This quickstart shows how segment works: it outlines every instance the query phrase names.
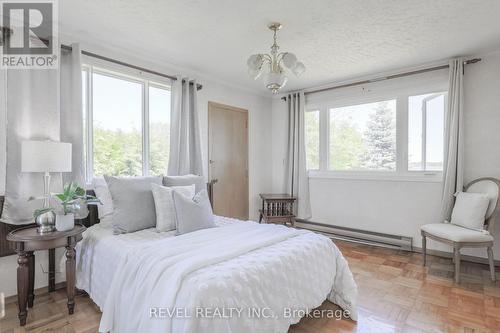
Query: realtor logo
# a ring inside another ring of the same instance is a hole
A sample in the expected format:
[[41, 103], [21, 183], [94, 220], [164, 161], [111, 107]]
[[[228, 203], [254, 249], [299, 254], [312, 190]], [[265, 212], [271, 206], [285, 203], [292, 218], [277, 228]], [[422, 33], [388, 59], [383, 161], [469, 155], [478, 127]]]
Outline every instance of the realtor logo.
[[58, 67], [58, 53], [59, 47], [58, 43], [57, 4], [54, 0], [31, 0], [30, 2], [1, 0], [0, 12], [2, 36], [0, 40], [1, 48], [1, 53], [0, 68], [19, 69], [49, 69]]

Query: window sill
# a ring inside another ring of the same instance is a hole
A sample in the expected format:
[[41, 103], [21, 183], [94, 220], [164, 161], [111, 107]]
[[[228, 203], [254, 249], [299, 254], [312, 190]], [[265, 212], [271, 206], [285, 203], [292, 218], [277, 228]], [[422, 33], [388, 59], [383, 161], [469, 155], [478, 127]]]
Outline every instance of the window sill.
[[339, 171], [330, 171], [308, 170], [308, 178], [323, 179], [333, 179], [356, 180], [379, 181], [411, 182], [441, 183], [443, 181], [442, 176], [443, 178], [442, 172], [418, 172], [396, 173], [380, 171], [381, 172], [361, 171], [356, 172], [346, 171], [345, 172]]

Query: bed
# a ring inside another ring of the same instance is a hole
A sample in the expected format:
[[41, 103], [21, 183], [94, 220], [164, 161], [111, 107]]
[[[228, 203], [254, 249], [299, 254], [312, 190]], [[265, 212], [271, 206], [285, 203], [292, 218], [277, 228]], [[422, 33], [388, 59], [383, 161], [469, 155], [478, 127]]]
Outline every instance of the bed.
[[326, 299], [338, 305], [353, 319], [357, 319], [356, 304], [357, 288], [345, 259], [330, 238], [308, 231], [294, 229], [278, 225], [266, 225], [216, 216], [217, 227], [198, 231], [175, 237], [175, 231], [159, 233], [153, 228], [115, 236], [110, 222], [105, 220], [88, 228], [81, 242], [77, 243], [77, 288], [85, 290], [103, 312], [99, 331], [133, 332], [286, 332], [290, 325], [297, 323], [304, 314], [317, 307]]

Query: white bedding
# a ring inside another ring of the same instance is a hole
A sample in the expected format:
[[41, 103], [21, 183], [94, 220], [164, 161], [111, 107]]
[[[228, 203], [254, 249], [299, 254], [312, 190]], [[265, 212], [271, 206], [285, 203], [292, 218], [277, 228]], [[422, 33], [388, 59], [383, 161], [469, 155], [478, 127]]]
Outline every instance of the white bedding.
[[[123, 235], [112, 235], [112, 229], [103, 224], [91, 227], [85, 232], [83, 241], [77, 245], [77, 287], [86, 290], [98, 306], [104, 310], [101, 328], [121, 332], [286, 332], [291, 324], [298, 322], [303, 312], [291, 313], [291, 310], [312, 309], [320, 305], [326, 298], [350, 311], [351, 318], [356, 319], [356, 286], [346, 262], [339, 251], [330, 239], [312, 232], [300, 231], [273, 225], [259, 225], [252, 222], [236, 222], [232, 219], [216, 217], [217, 224], [225, 229], [210, 229], [175, 237], [174, 232], [158, 233], [151, 229]], [[178, 310], [177, 319], [170, 320], [170, 311], [160, 319], [149, 319], [151, 306]], [[188, 256], [182, 260], [172, 260], [175, 251], [180, 249]], [[145, 269], [155, 269], [155, 273], [136, 278], [140, 274], [144, 274]], [[238, 236], [246, 233], [253, 236], [237, 240]], [[208, 242], [218, 235], [222, 237], [216, 242]], [[226, 312], [221, 318], [214, 311]], [[236, 223], [240, 228], [227, 228]], [[188, 246], [193, 241], [197, 242], [198, 246]], [[194, 313], [200, 309], [204, 309], [205, 313]]]

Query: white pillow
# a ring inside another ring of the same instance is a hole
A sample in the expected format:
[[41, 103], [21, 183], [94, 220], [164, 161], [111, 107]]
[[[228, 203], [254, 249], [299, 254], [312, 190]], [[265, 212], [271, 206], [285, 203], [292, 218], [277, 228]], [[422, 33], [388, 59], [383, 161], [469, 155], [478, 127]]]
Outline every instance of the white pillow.
[[163, 232], [170, 231], [176, 229], [176, 214], [173, 196], [173, 193], [176, 192], [185, 197], [191, 200], [195, 194], [195, 185], [166, 187], [152, 183], [151, 187], [154, 199], [156, 214], [156, 232]]
[[93, 180], [93, 184], [92, 186], [94, 191], [97, 198], [99, 198], [103, 205], [97, 205], [98, 211], [98, 218], [102, 220], [106, 217], [112, 215], [114, 211], [112, 198], [108, 186], [104, 177], [95, 177]]
[[489, 198], [487, 194], [477, 193], [459, 192], [456, 196], [455, 204], [453, 210], [451, 218], [451, 223], [457, 225], [467, 228], [477, 230], [483, 230], [485, 218], [489, 203]]
[[174, 201], [177, 215], [177, 235], [179, 235], [207, 228], [215, 227], [214, 217], [208, 195], [207, 190], [202, 190], [195, 195], [192, 199], [187, 198], [176, 191], [173, 192]]

